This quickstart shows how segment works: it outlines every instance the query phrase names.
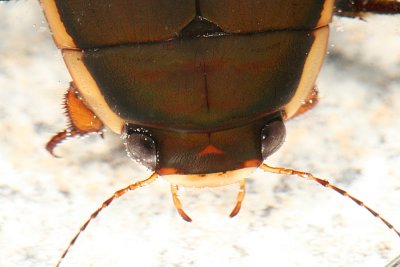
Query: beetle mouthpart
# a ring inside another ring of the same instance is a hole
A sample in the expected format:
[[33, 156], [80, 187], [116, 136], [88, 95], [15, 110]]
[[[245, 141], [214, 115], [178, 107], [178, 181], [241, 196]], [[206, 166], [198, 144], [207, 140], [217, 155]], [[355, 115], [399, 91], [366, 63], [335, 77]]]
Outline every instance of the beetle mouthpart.
[[243, 179], [239, 182], [240, 186], [239, 192], [237, 197], [237, 201], [236, 205], [232, 211], [229, 216], [232, 218], [232, 217], [236, 216], [239, 212], [241, 208], [241, 206], [245, 196], [245, 179]]
[[185, 221], [189, 222], [193, 221], [192, 220], [184, 211], [182, 207], [182, 206], [181, 202], [178, 197], [178, 193], [179, 187], [176, 185], [171, 184], [171, 191], [173, 199], [173, 202], [175, 207], [180, 215]]
[[[248, 167], [244, 167], [240, 169], [222, 172], [203, 174], [175, 174], [173, 169], [162, 168], [156, 171], [161, 176], [171, 184], [180, 186], [185, 187], [196, 188], [200, 188], [219, 187], [232, 184], [239, 183], [245, 178], [242, 177], [248, 177], [258, 168], [253, 166]], [[260, 162], [256, 161], [257, 165]], [[252, 162], [248, 163], [252, 165]]]
[[[179, 189], [178, 185], [171, 184], [171, 191], [174, 205], [177, 210], [179, 214], [184, 220], [188, 222], [192, 222], [192, 220], [185, 212], [182, 207], [181, 201], [179, 200], [178, 193]], [[244, 200], [245, 192], [245, 179], [243, 179], [239, 182], [240, 186], [239, 193], [238, 192], [237, 200], [236, 204], [229, 216], [232, 218], [238, 214], [241, 208], [243, 200]]]

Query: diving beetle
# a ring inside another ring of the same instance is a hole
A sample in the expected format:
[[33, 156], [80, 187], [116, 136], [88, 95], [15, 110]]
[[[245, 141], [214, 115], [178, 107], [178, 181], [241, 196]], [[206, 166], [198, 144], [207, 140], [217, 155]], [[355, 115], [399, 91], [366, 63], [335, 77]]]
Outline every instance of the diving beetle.
[[336, 10], [332, 0], [255, 1], [173, 1], [159, 1], [155, 4], [147, 1], [74, 1], [40, 0], [56, 43], [62, 51], [64, 60], [73, 79], [65, 97], [65, 104], [70, 126], [50, 139], [46, 147], [53, 156], [56, 145], [70, 137], [102, 132], [104, 127], [123, 135], [128, 155], [154, 172], [150, 177], [118, 191], [97, 210], [84, 225], [63, 254], [61, 260], [80, 234], [97, 214], [114, 200], [129, 191], [152, 182], [160, 175], [170, 182], [174, 205], [185, 221], [192, 220], [183, 210], [178, 195], [178, 187], [211, 187], [239, 183], [240, 187], [237, 203], [229, 216], [234, 217], [239, 211], [244, 197], [245, 179], [257, 168], [276, 173], [292, 174], [313, 180], [350, 198], [379, 218], [390, 228], [400, 234], [392, 225], [361, 202], [335, 186], [310, 174], [289, 169], [270, 167], [262, 162], [278, 149], [284, 141], [285, 131], [284, 121], [301, 114], [314, 106], [319, 101], [314, 83], [326, 52], [328, 29], [332, 14], [356, 17], [365, 12], [380, 13], [400, 13], [400, 4], [396, 1], [336, 1]]

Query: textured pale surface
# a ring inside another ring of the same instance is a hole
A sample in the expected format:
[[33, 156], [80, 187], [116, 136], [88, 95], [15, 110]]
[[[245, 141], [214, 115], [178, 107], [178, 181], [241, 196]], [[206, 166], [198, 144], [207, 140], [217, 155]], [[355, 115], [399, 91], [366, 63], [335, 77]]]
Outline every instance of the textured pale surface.
[[[183, 205], [195, 221], [190, 224], [183, 222], [175, 212], [169, 192], [169, 185], [163, 180], [124, 197], [101, 214], [80, 238], [64, 262], [64, 266], [321, 266], [329, 267], [346, 266], [381, 266], [400, 253], [400, 239], [364, 210], [335, 193], [299, 179], [257, 172], [256, 177], [248, 181], [248, 192], [241, 212], [235, 220], [227, 217], [234, 204], [237, 186], [218, 190], [184, 191], [182, 198]], [[44, 151], [43, 145], [52, 134], [65, 125], [60, 102], [69, 79], [59, 53], [54, 46], [36, 1], [19, 1], [11, 4], [0, 4], [0, 234], [0, 266], [53, 266], [71, 238], [93, 210], [114, 191], [137, 179], [147, 177], [146, 172], [126, 158], [120, 138], [109, 133], [103, 141], [95, 136], [65, 143], [56, 151], [64, 157], [56, 160]], [[345, 19], [337, 20], [332, 28], [330, 55], [319, 79], [321, 102], [315, 110], [287, 124], [287, 141], [279, 152], [270, 159], [269, 163], [306, 170], [325, 177], [359, 197], [400, 228], [400, 144], [399, 140], [400, 112], [400, 17], [372, 17], [368, 23]]]

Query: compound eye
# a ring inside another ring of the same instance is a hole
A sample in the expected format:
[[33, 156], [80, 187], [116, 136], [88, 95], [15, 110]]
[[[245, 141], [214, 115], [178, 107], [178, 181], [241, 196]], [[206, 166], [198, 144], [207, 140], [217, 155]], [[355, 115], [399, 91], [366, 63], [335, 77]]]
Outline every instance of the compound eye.
[[128, 156], [137, 162], [141, 164], [154, 172], [157, 164], [157, 151], [156, 144], [149, 131], [141, 127], [130, 125], [126, 125], [125, 130], [124, 142]]
[[265, 125], [261, 132], [262, 151], [262, 155], [264, 160], [269, 156], [278, 150], [283, 143], [285, 138], [286, 131], [282, 118], [277, 118], [267, 123], [269, 124]]

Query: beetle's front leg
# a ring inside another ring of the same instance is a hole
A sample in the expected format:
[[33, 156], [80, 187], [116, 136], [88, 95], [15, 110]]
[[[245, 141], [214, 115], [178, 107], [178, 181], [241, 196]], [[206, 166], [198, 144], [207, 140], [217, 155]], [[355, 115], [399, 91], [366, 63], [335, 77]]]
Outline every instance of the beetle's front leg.
[[95, 115], [93, 111], [88, 108], [84, 101], [79, 95], [79, 92], [72, 81], [68, 90], [65, 96], [64, 102], [65, 112], [67, 116], [69, 121], [69, 125], [65, 130], [61, 131], [55, 135], [50, 139], [46, 145], [46, 149], [54, 156], [56, 156], [54, 153], [54, 149], [58, 144], [62, 142], [68, 138], [76, 136], [82, 136], [93, 132], [97, 133], [101, 133], [104, 126], [103, 122]]
[[397, 0], [336, 0], [335, 5], [335, 15], [339, 16], [356, 17], [362, 17], [364, 13], [387, 14], [400, 14], [400, 2]]

